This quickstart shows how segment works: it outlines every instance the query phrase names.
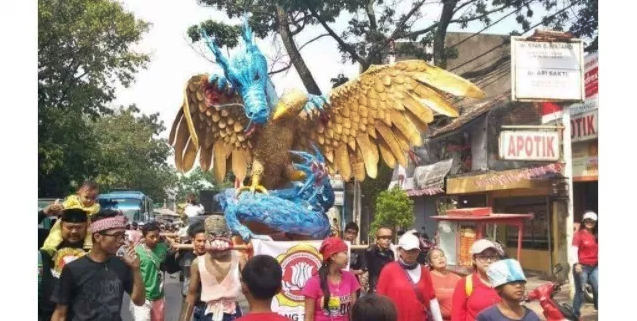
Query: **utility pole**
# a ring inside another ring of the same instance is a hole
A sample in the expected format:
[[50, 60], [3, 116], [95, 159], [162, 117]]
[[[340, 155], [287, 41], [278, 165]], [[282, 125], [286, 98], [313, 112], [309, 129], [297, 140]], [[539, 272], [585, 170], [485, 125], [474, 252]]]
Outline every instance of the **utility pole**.
[[[563, 136], [562, 143], [563, 141], [563, 155], [565, 163], [564, 174], [567, 181], [567, 187], [568, 197], [566, 207], [567, 207], [566, 230], [566, 238], [567, 242], [566, 246], [567, 252], [567, 258], [571, 258], [573, 250], [572, 246], [574, 219], [573, 194], [572, 159], [571, 124], [569, 106], [566, 104], [562, 104], [562, 116]], [[568, 273], [570, 286], [569, 289], [570, 297], [573, 298], [575, 289], [574, 284], [573, 273]]]

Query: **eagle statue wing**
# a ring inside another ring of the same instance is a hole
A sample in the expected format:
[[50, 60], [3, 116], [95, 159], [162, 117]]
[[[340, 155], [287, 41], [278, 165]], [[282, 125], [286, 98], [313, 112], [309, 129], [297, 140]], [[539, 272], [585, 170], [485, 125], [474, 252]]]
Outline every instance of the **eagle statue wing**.
[[248, 165], [251, 160], [251, 143], [244, 132], [249, 122], [244, 111], [240, 95], [228, 90], [221, 90], [216, 85], [208, 83], [208, 75], [201, 74], [191, 77], [185, 86], [183, 103], [172, 125], [169, 137], [169, 142], [175, 149], [175, 167], [182, 172], [189, 172], [193, 167], [198, 154], [201, 169], [207, 171], [213, 168], [216, 182], [222, 182], [225, 178], [227, 169], [231, 168], [237, 179], [242, 180], [246, 177]]
[[[411, 147], [423, 145], [421, 134], [427, 130], [427, 125], [433, 121], [435, 113], [457, 118], [458, 112], [447, 98], [447, 94], [479, 98], [483, 98], [485, 94], [474, 84], [456, 75], [418, 60], [407, 60], [388, 65], [373, 66], [358, 77], [332, 90], [329, 95], [329, 103], [321, 113], [316, 109], [308, 112], [304, 111], [299, 114], [301, 121], [305, 120], [304, 126], [299, 126], [301, 131], [299, 143], [303, 148], [310, 141], [316, 143], [324, 154], [331, 172], [338, 171], [345, 181], [353, 177], [360, 181], [364, 180], [366, 176], [373, 178], [377, 176], [378, 163], [381, 157], [387, 165], [393, 168], [397, 163], [406, 167], [406, 154]], [[321, 118], [313, 117], [307, 113], [313, 114]]]

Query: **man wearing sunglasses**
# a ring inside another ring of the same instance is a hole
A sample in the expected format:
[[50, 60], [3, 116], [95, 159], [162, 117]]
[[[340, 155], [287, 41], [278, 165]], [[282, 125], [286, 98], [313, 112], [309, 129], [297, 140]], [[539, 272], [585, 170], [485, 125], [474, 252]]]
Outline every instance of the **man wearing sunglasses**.
[[376, 243], [367, 248], [365, 252], [365, 260], [366, 266], [369, 276], [369, 288], [368, 293], [371, 294], [376, 292], [376, 287], [382, 268], [387, 264], [394, 261], [395, 259], [394, 251], [390, 248], [393, 235], [393, 233], [391, 229], [387, 227], [380, 227], [376, 232]]
[[89, 231], [91, 235], [93, 246], [88, 254], [65, 265], [62, 271], [60, 279], [50, 299], [57, 304], [51, 321], [78, 320], [108, 320], [121, 321], [121, 307], [124, 290], [129, 294], [134, 304], [139, 306], [143, 305], [145, 299], [144, 286], [140, 270], [140, 262], [133, 246], [129, 247], [123, 257], [117, 257], [116, 254], [125, 241], [125, 230], [126, 218], [118, 212], [110, 210], [103, 210], [92, 216]]

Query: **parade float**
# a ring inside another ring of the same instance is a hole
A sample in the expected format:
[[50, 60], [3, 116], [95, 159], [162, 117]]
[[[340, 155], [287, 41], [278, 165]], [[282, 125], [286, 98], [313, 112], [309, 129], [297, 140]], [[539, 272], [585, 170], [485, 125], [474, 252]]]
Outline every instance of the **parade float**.
[[169, 140], [175, 151], [175, 165], [180, 172], [189, 172], [197, 162], [204, 171], [212, 170], [216, 181], [222, 182], [228, 171], [232, 171], [240, 188], [230, 188], [216, 197], [222, 208], [229, 228], [244, 240], [263, 239], [282, 233], [295, 239], [322, 239], [330, 233], [330, 223], [326, 213], [333, 206], [334, 194], [327, 175], [339, 172], [344, 181], [376, 178], [378, 165], [381, 159], [389, 166], [407, 165], [406, 154], [411, 147], [423, 145], [422, 135], [437, 114], [452, 117], [458, 116], [458, 112], [449, 100], [450, 96], [483, 98], [484, 93], [473, 84], [453, 74], [419, 60], [408, 60], [386, 65], [374, 65], [362, 74], [322, 96], [309, 94], [297, 89], [288, 90], [278, 97], [268, 71], [267, 60], [255, 43], [251, 30], [245, 18], [241, 34], [241, 47], [227, 58], [212, 36], [202, 33], [202, 37], [213, 54], [224, 74], [203, 74], [192, 76], [185, 85], [183, 102], [172, 125]]
[[436, 114], [455, 118], [459, 114], [450, 101], [453, 96], [483, 98], [484, 93], [473, 84], [453, 74], [419, 60], [408, 60], [390, 64], [372, 66], [357, 77], [334, 89], [327, 95], [311, 95], [297, 89], [287, 90], [278, 98], [269, 74], [267, 61], [255, 42], [246, 17], [242, 27], [240, 46], [229, 58], [225, 56], [212, 35], [201, 34], [224, 74], [201, 74], [192, 76], [185, 84], [183, 102], [172, 125], [169, 140], [175, 151], [175, 165], [180, 172], [189, 172], [197, 162], [204, 171], [213, 171], [215, 180], [221, 184], [230, 170], [236, 179], [234, 187], [215, 195], [229, 229], [235, 234], [233, 249], [247, 250], [248, 254], [266, 254], [278, 259], [283, 269], [282, 291], [273, 302], [272, 310], [295, 320], [303, 320], [303, 298], [300, 292], [306, 280], [319, 269], [321, 259], [318, 250], [322, 240], [332, 232], [327, 213], [336, 199], [328, 176], [338, 173], [343, 181], [375, 179], [381, 159], [392, 168], [398, 164], [407, 167], [407, 154], [410, 148], [423, 145], [423, 135]]

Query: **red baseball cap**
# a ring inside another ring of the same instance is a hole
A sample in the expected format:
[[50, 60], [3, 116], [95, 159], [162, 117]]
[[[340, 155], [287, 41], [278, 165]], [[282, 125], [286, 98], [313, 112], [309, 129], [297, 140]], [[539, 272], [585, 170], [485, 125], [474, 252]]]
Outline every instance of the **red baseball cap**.
[[346, 252], [348, 249], [347, 244], [343, 240], [338, 237], [329, 237], [323, 241], [320, 247], [319, 251], [323, 258], [323, 262], [327, 262], [331, 256], [340, 252]]

